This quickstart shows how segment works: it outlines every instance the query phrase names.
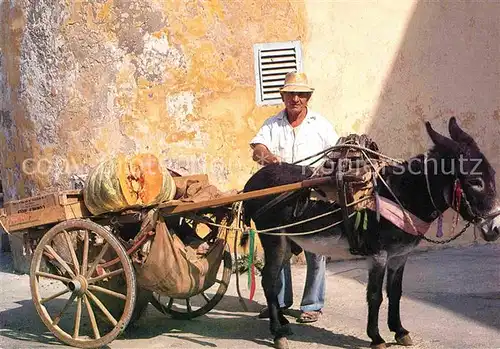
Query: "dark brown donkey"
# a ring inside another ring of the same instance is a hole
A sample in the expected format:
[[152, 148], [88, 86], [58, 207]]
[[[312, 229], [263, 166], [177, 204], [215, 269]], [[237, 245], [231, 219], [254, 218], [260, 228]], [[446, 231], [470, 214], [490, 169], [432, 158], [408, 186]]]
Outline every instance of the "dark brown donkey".
[[[462, 130], [457, 124], [455, 118], [450, 118], [449, 123], [450, 138], [437, 133], [428, 122], [426, 128], [434, 146], [424, 154], [420, 154], [406, 161], [401, 165], [387, 166], [380, 173], [383, 180], [379, 180], [375, 189], [381, 201], [387, 199], [399, 202], [416, 221], [425, 225], [433, 222], [441, 213], [452, 207], [464, 219], [477, 227], [486, 241], [495, 241], [500, 233], [500, 204], [496, 196], [495, 172], [471, 136]], [[378, 349], [386, 347], [384, 339], [380, 335], [378, 326], [379, 310], [382, 300], [382, 288], [384, 276], [387, 270], [388, 326], [399, 344], [411, 345], [412, 341], [408, 331], [402, 325], [400, 315], [400, 299], [402, 295], [403, 274], [408, 255], [422, 241], [422, 235], [405, 232], [383, 216], [377, 217], [376, 210], [366, 210], [368, 219], [362, 237], [363, 250], [371, 262], [367, 292], [368, 313], [367, 334], [371, 339], [371, 347]], [[328, 227], [343, 218], [339, 212], [324, 217], [281, 230], [285, 235], [258, 234], [265, 253], [265, 264], [262, 274], [262, 285], [270, 312], [270, 329], [275, 338], [276, 345], [282, 348], [287, 346], [286, 336], [291, 334], [287, 320], [279, 308], [277, 294], [280, 288], [279, 273], [285, 260], [291, 257], [293, 247], [299, 246], [303, 249], [322, 255], [332, 255], [340, 243], [349, 249], [345, 231], [346, 225], [340, 224], [311, 235], [301, 235], [297, 233]], [[262, 230], [296, 222], [338, 209], [338, 205], [312, 199], [304, 206], [309, 193], [305, 191], [269, 206], [266, 211], [261, 209], [277, 196], [249, 200], [244, 203], [245, 220], [247, 225], [253, 220], [257, 229]], [[269, 165], [261, 169], [250, 178], [244, 188], [245, 192], [302, 181], [313, 175], [311, 169], [296, 165], [283, 163]], [[458, 185], [462, 190], [460, 205], [453, 205], [453, 194]], [[243, 235], [242, 246], [246, 243], [247, 235]], [[350, 217], [350, 224], [354, 226], [354, 217]]]

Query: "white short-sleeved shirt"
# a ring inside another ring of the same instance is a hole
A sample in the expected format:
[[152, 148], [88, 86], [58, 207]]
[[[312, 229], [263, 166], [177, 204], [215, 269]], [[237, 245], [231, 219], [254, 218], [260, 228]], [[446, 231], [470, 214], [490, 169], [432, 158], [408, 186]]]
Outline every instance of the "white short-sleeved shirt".
[[[267, 119], [256, 135], [250, 142], [251, 145], [260, 143], [266, 146], [270, 152], [279, 157], [281, 161], [292, 163], [317, 153], [336, 144], [339, 138], [332, 125], [328, 120], [319, 114], [308, 109], [306, 117], [298, 127], [294, 129], [290, 124], [286, 116], [285, 109], [277, 114]], [[315, 157], [298, 164], [302, 165], [309, 165], [319, 157]], [[311, 165], [314, 166], [320, 165], [321, 160]]]

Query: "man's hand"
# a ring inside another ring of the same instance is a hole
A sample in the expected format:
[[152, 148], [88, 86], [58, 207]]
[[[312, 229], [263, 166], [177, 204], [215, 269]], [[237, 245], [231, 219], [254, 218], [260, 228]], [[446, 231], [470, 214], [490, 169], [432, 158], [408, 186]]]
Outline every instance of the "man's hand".
[[267, 165], [272, 163], [276, 163], [280, 162], [279, 158], [271, 153], [265, 145], [261, 144], [258, 144], [254, 146], [253, 155], [253, 160], [260, 164], [261, 165]]

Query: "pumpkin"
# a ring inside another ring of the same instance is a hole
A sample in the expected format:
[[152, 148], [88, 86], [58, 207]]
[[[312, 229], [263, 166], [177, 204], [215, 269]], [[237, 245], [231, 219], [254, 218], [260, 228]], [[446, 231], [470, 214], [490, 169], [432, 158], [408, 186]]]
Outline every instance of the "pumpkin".
[[168, 170], [163, 168], [155, 155], [147, 154], [138, 154], [130, 158], [121, 154], [114, 158], [106, 160], [98, 164], [88, 175], [83, 191], [84, 202], [91, 213], [97, 215], [107, 212], [116, 212], [131, 207], [154, 205], [174, 198], [176, 191], [175, 183]]

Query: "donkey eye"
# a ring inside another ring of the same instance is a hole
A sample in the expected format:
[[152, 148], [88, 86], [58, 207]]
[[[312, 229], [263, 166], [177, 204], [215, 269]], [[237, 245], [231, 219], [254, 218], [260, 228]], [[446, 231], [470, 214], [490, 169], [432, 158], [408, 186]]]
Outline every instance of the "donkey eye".
[[483, 190], [485, 185], [484, 181], [482, 178], [478, 177], [479, 178], [474, 178], [469, 180], [469, 183], [474, 190], [479, 191]]

